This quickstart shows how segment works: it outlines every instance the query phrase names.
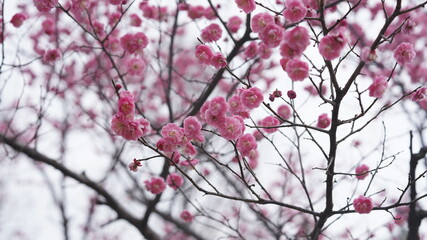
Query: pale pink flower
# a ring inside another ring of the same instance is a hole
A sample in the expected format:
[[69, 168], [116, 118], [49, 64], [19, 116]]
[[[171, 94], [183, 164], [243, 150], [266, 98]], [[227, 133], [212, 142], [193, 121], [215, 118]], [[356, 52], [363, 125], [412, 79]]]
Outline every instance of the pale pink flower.
[[308, 30], [304, 27], [298, 26], [289, 31], [285, 31], [284, 34], [283, 40], [288, 44], [290, 48], [294, 49], [294, 51], [303, 53], [302, 52], [310, 45], [310, 38]]
[[259, 54], [260, 58], [265, 59], [269, 59], [271, 57], [272, 53], [272, 49], [269, 47], [264, 43], [260, 43], [258, 49], [258, 56]]
[[419, 102], [425, 100], [423, 99], [427, 99], [427, 87], [423, 87], [419, 89], [416, 92], [411, 95], [411, 100], [415, 102]]
[[214, 54], [213, 55], [210, 60], [210, 64], [216, 68], [217, 69], [225, 68], [227, 65], [227, 61], [225, 57], [219, 52], [218, 52]]
[[226, 117], [223, 123], [219, 127], [219, 132], [222, 137], [228, 140], [235, 140], [240, 137], [243, 133], [245, 127], [243, 122], [235, 116], [231, 116], [233, 117]]
[[162, 127], [161, 132], [160, 132], [163, 138], [164, 139], [169, 142], [176, 145], [180, 144], [184, 135], [184, 133], [183, 129], [176, 124], [174, 123], [169, 123]]
[[242, 91], [241, 95], [240, 95], [243, 106], [244, 106], [249, 109], [253, 109], [259, 107], [263, 101], [263, 95], [260, 89], [256, 87], [252, 87]]
[[186, 135], [188, 138], [197, 140], [204, 137], [201, 134], [202, 125], [199, 120], [195, 117], [194, 116], [190, 116], [185, 119], [183, 123], [185, 137]]
[[221, 38], [222, 34], [222, 30], [220, 26], [218, 24], [214, 23], [211, 24], [202, 30], [201, 35], [202, 40], [205, 42], [212, 42], [217, 41]]
[[283, 58], [288, 60], [292, 59], [296, 59], [302, 56], [303, 52], [301, 49], [297, 49], [293, 48], [286, 42], [281, 42], [279, 50], [280, 50], [280, 54]]
[[404, 42], [400, 44], [399, 44], [394, 51], [393, 57], [394, 55], [394, 57], [400, 65], [403, 65], [407, 63], [412, 62], [416, 55], [415, 50], [414, 52], [413, 44], [408, 42]]
[[340, 33], [332, 35], [328, 35], [324, 37], [320, 40], [319, 47], [319, 51], [322, 56], [326, 59], [328, 60], [332, 60], [340, 56], [341, 52], [345, 46], [346, 42], [346, 38], [344, 37], [343, 33], [340, 32]]
[[193, 216], [188, 210], [185, 210], [181, 212], [180, 217], [183, 221], [190, 223], [192, 222], [194, 217]]
[[134, 119], [128, 119], [118, 115], [119, 114], [115, 114], [112, 119], [111, 124], [111, 130], [116, 134], [128, 140], [136, 141], [137, 139], [143, 135], [143, 132], [139, 125], [141, 124], [137, 121], [132, 120]]
[[224, 97], [219, 96], [214, 98], [209, 102], [209, 106], [208, 110], [211, 114], [216, 115], [225, 115], [225, 114], [228, 110], [228, 106]]
[[358, 180], [362, 180], [366, 178], [368, 175], [369, 167], [367, 165], [363, 164], [359, 166], [355, 169], [355, 173], [357, 174], [356, 177]]
[[12, 25], [16, 28], [19, 28], [28, 17], [25, 13], [15, 13], [17, 14], [13, 15], [12, 19], [10, 21]]
[[381, 98], [387, 88], [388, 82], [387, 84], [387, 79], [383, 76], [377, 76], [373, 81], [373, 82], [369, 87], [369, 96], [377, 98]]
[[249, 156], [251, 150], [256, 149], [257, 147], [256, 139], [255, 138], [252, 134], [247, 133], [245, 134], [244, 134], [238, 139], [236, 147], [238, 149], [242, 156], [247, 157], [245, 156]]
[[162, 193], [165, 190], [166, 186], [164, 179], [160, 177], [154, 177], [149, 180], [144, 181], [145, 185], [145, 188], [152, 193], [157, 195], [158, 194]]
[[240, 8], [242, 10], [247, 14], [255, 10], [256, 7], [255, 0], [235, 0], [236, 3], [239, 9]]
[[325, 128], [329, 127], [330, 123], [331, 125], [331, 120], [326, 113], [322, 114], [318, 117], [317, 127], [321, 128]]
[[279, 46], [282, 40], [283, 36], [283, 32], [282, 27], [274, 23], [270, 23], [259, 33], [259, 37], [263, 43], [272, 48]]
[[141, 59], [137, 58], [132, 58], [128, 60], [127, 65], [127, 73], [132, 76], [142, 75], [146, 67], [146, 66], [145, 62]]
[[272, 127], [276, 127], [280, 125], [280, 122], [276, 117], [272, 116], [267, 116], [259, 122], [260, 126], [265, 127], [269, 127], [267, 128], [262, 128], [264, 132], [269, 133], [273, 133], [278, 130], [277, 129]]
[[259, 13], [255, 15], [254, 15], [251, 20], [251, 28], [254, 33], [258, 33], [262, 31], [267, 25], [271, 23], [274, 24], [274, 17], [267, 13]]
[[292, 114], [290, 107], [287, 105], [283, 105], [279, 106], [279, 107], [277, 111], [277, 114], [282, 118], [286, 120], [289, 119]]
[[58, 0], [33, 0], [35, 6], [40, 12], [47, 13], [58, 4]]
[[133, 94], [128, 91], [121, 91], [120, 94], [118, 102], [118, 115], [122, 116], [127, 119], [133, 119], [135, 109], [134, 98]]
[[195, 6], [189, 6], [188, 9], [187, 13], [189, 17], [190, 18], [194, 20], [195, 19], [202, 18], [204, 16], [205, 8], [202, 6], [199, 5]]
[[196, 48], [196, 50], [195, 55], [198, 60], [203, 64], [210, 64], [210, 61], [213, 55], [213, 53], [210, 47], [205, 45], [198, 45]]
[[241, 18], [237, 16], [233, 16], [228, 20], [227, 25], [228, 29], [233, 33], [236, 33], [239, 29], [241, 25], [243, 22]]
[[371, 198], [360, 195], [359, 197], [354, 199], [353, 204], [354, 207], [356, 212], [357, 212], [360, 214], [366, 214], [370, 213], [373, 208], [372, 200]]
[[307, 9], [304, 3], [300, 0], [286, 0], [285, 4], [286, 8], [283, 12], [283, 14], [286, 20], [288, 20], [293, 23], [296, 22], [300, 21], [305, 17], [307, 13]]
[[298, 59], [292, 59], [288, 61], [286, 67], [286, 71], [288, 75], [291, 79], [293, 81], [302, 81], [309, 76], [309, 65], [305, 62]]
[[[169, 140], [167, 140], [163, 138], [162, 138], [158, 140], [156, 144], [157, 149], [166, 153], [171, 153], [175, 152], [176, 148], [177, 148], [176, 144]], [[181, 156], [179, 154], [175, 156]]]
[[171, 187], [171, 188], [175, 190], [182, 186], [184, 183], [184, 181], [182, 177], [176, 173], [171, 173], [167, 176], [166, 181], [167, 185]]
[[138, 15], [134, 13], [129, 16], [130, 18], [130, 25], [136, 27], [137, 27], [141, 26], [142, 22], [142, 21]]
[[43, 60], [46, 62], [54, 62], [60, 58], [61, 56], [61, 54], [59, 50], [57, 49], [53, 49], [49, 50], [45, 51], [45, 52], [43, 56]]
[[227, 104], [228, 104], [230, 113], [241, 116], [243, 118], [247, 118], [249, 117], [249, 113], [247, 108], [243, 105], [241, 99], [239, 95], [233, 95], [230, 99], [229, 97]]

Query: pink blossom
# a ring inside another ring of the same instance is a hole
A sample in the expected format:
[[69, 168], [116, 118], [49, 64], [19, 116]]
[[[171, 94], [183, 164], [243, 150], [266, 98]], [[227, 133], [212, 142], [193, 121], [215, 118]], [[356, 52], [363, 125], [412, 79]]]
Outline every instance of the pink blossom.
[[225, 57], [219, 52], [217, 52], [212, 56], [210, 60], [210, 64], [216, 68], [216, 69], [220, 69], [226, 67], [227, 65], [227, 61]]
[[242, 10], [247, 14], [255, 10], [256, 7], [255, 0], [235, 0], [236, 3], [239, 9], [240, 8]]
[[109, 2], [113, 5], [117, 5], [126, 4], [127, 2], [127, 0], [109, 0]]
[[137, 121], [132, 120], [134, 119], [129, 119], [125, 118], [122, 116], [115, 114], [112, 119], [111, 124], [111, 130], [116, 134], [128, 140], [136, 141], [137, 139], [143, 135], [143, 132], [139, 125], [141, 124]]
[[137, 160], [138, 159], [133, 159], [133, 160], [128, 166], [130, 170], [131, 171], [136, 172], [138, 171], [138, 167], [142, 166], [141, 161]]
[[143, 133], [143, 135], [148, 134], [151, 130], [150, 123], [147, 119], [142, 118], [135, 120], [135, 121], [139, 123], [139, 127]]
[[[163, 138], [162, 138], [158, 140], [156, 144], [157, 149], [166, 153], [171, 153], [175, 152], [176, 148], [177, 148], [176, 144], [169, 140], [169, 139], [167, 140]], [[179, 152], [177, 156], [180, 156]]]
[[291, 59], [295, 59], [301, 57], [303, 53], [304, 52], [298, 49], [295, 49], [289, 46], [289, 44], [285, 42], [281, 42], [279, 50], [280, 50], [280, 55], [284, 58], [288, 60]]
[[233, 16], [228, 20], [227, 25], [228, 29], [233, 33], [235, 33], [239, 30], [241, 25], [243, 22], [241, 18], [237, 16]]
[[187, 13], [189, 17], [190, 18], [194, 20], [195, 19], [202, 18], [204, 16], [205, 8], [202, 6], [199, 5], [195, 6], [189, 6], [188, 9]]
[[194, 116], [190, 116], [185, 119], [183, 123], [184, 128], [184, 134], [191, 139], [193, 139], [197, 140], [204, 137], [201, 134], [202, 125], [199, 120], [195, 117]]
[[235, 140], [240, 137], [243, 133], [245, 127], [243, 121], [239, 119], [238, 118], [237, 116], [233, 116], [231, 117], [226, 117], [223, 123], [219, 127], [219, 132], [222, 137], [228, 140]]
[[196, 48], [195, 56], [201, 63], [206, 64], [210, 64], [211, 58], [213, 57], [213, 53], [210, 47], [205, 45], [198, 45]]
[[321, 128], [325, 128], [329, 127], [330, 123], [331, 125], [331, 120], [326, 113], [322, 114], [318, 117], [317, 127]]
[[167, 176], [166, 181], [167, 185], [171, 187], [171, 188], [175, 190], [182, 186], [184, 183], [184, 181], [182, 177], [176, 173], [171, 173]]
[[289, 119], [292, 113], [290, 107], [287, 105], [283, 105], [279, 106], [279, 107], [277, 111], [277, 114], [282, 118], [286, 120], [287, 119]]
[[179, 163], [181, 167], [185, 167], [191, 169], [193, 169], [199, 162], [199, 160], [197, 159], [193, 159], [189, 160], [183, 161]]
[[254, 58], [256, 55], [258, 51], [258, 44], [256, 42], [252, 41], [245, 50], [244, 53], [245, 57], [249, 59]]
[[387, 84], [387, 79], [383, 76], [377, 76], [373, 81], [373, 82], [369, 87], [369, 96], [377, 98], [381, 98], [387, 88], [388, 82]]
[[272, 48], [279, 46], [282, 40], [283, 36], [283, 31], [281, 26], [277, 25], [274, 23], [270, 23], [259, 33], [259, 37], [263, 43]]
[[134, 98], [133, 94], [128, 91], [121, 91], [120, 94], [118, 104], [118, 113], [121, 117], [122, 116], [127, 119], [133, 119], [135, 109]]
[[240, 116], [243, 118], [247, 118], [249, 117], [249, 113], [247, 108], [243, 105], [241, 99], [239, 95], [234, 95], [228, 100], [227, 105], [228, 103], [230, 113]]
[[162, 193], [165, 190], [166, 186], [164, 179], [160, 177], [153, 177], [149, 180], [144, 181], [145, 185], [145, 188], [152, 193], [157, 195], [158, 194]]
[[361, 180], [365, 179], [368, 175], [369, 167], [367, 165], [363, 164], [359, 166], [355, 169], [356, 177], [357, 179]]
[[228, 106], [224, 97], [221, 97], [219, 96], [214, 98], [209, 102], [209, 106], [208, 111], [213, 115], [225, 115], [225, 114], [228, 110]]
[[17, 14], [13, 15], [12, 19], [10, 21], [12, 25], [16, 28], [19, 28], [28, 17], [25, 13], [15, 13]]
[[58, 4], [58, 0], [33, 0], [35, 6], [40, 12], [47, 13]]
[[183, 129], [176, 124], [174, 123], [169, 123], [162, 127], [161, 132], [160, 132], [163, 138], [164, 139], [169, 142], [176, 145], [180, 144], [184, 135], [184, 133]]
[[132, 54], [135, 53], [140, 53], [142, 52], [144, 48], [146, 48], [148, 44], [148, 40], [147, 36], [143, 33], [139, 32], [135, 34], [128, 33], [121, 37], [120, 40], [120, 44], [125, 51], [127, 51]]
[[416, 55], [415, 50], [414, 52], [413, 44], [408, 42], [404, 42], [400, 44], [399, 44], [394, 51], [393, 57], [394, 55], [394, 57], [400, 65], [404, 65], [407, 63], [412, 62]]
[[129, 75], [133, 76], [142, 75], [146, 67], [146, 66], [145, 62], [141, 59], [137, 58], [131, 58], [127, 63], [127, 71]]
[[286, 71], [288, 75], [291, 79], [293, 81], [301, 81], [308, 77], [309, 73], [309, 65], [305, 62], [298, 59], [292, 59], [290, 60], [289, 60], [286, 66]]
[[217, 24], [215, 23], [213, 23], [211, 24], [202, 30], [201, 35], [202, 40], [205, 42], [212, 42], [216, 41], [220, 39], [222, 35], [222, 31], [221, 27]]
[[371, 198], [360, 195], [359, 197], [354, 199], [353, 204], [354, 207], [356, 212], [357, 212], [360, 214], [366, 214], [370, 213], [373, 208], [372, 200]]
[[185, 210], [181, 212], [180, 217], [183, 221], [190, 223], [192, 222], [194, 217], [193, 216], [188, 210]]
[[278, 128], [273, 128], [271, 127], [276, 127], [280, 125], [280, 122], [276, 117], [272, 116], [267, 116], [259, 122], [260, 126], [264, 127], [268, 127], [262, 129], [267, 133], [273, 133], [278, 130], [276, 129]]
[[294, 90], [291, 90], [287, 91], [287, 96], [291, 99], [295, 99], [297, 96], [296, 92]]
[[326, 59], [328, 60], [332, 60], [340, 56], [341, 52], [345, 46], [346, 42], [346, 38], [344, 37], [343, 33], [340, 32], [339, 34], [329, 35], [326, 36], [321, 39], [319, 45], [319, 51], [322, 56]]
[[252, 88], [244, 89], [240, 96], [243, 106], [244, 106], [249, 109], [253, 109], [259, 107], [263, 101], [263, 95], [260, 89], [256, 87], [250, 87]]
[[244, 134], [238, 139], [236, 147], [237, 147], [242, 156], [246, 157], [249, 156], [251, 150], [256, 149], [257, 147], [256, 139], [255, 138], [252, 134], [247, 133], [245, 134]]
[[264, 43], [260, 43], [258, 49], [258, 53], [260, 57], [260, 58], [265, 59], [269, 59], [271, 57], [272, 53], [272, 49], [269, 47]]
[[286, 8], [283, 12], [283, 14], [286, 20], [288, 20], [293, 23], [296, 22], [300, 21], [305, 17], [307, 13], [307, 9], [303, 2], [300, 0], [286, 0], [285, 4]]
[[415, 102], [419, 102], [425, 100], [423, 99], [427, 99], [427, 87], [423, 87], [419, 89], [416, 92], [411, 95], [411, 100]]
[[211, 7], [206, 7], [204, 11], [204, 16], [206, 19], [211, 20], [215, 19], [217, 17], [215, 13]]
[[43, 56], [43, 60], [46, 62], [54, 62], [60, 58], [61, 56], [61, 54], [59, 50], [57, 49], [53, 49], [49, 50], [45, 51], [45, 52]]
[[274, 17], [267, 13], [259, 13], [255, 15], [254, 15], [251, 20], [251, 28], [254, 33], [258, 33], [262, 31], [267, 25], [271, 23], [274, 24]]
[[289, 31], [285, 31], [283, 40], [288, 44], [290, 48], [294, 50], [296, 52], [304, 52], [304, 51], [310, 44], [310, 38], [308, 30], [304, 27], [298, 26]]
[[130, 18], [130, 25], [136, 27], [137, 27], [141, 26], [142, 22], [142, 21], [138, 15], [134, 13], [129, 16]]

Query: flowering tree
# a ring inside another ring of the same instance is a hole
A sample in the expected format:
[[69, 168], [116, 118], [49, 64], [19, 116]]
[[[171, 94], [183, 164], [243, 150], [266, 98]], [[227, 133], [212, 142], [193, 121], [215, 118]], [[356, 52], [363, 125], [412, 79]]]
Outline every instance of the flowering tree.
[[[365, 239], [374, 237], [418, 239], [427, 233], [420, 231], [423, 218], [427, 217], [425, 174], [427, 165], [426, 152], [427, 68], [424, 50], [427, 40], [427, 1], [306, 0], [264, 1], [245, 0], [167, 1], [146, 1], [38, 0], [17, 2], [1, 0], [1, 112], [0, 137], [3, 171], [0, 205], [0, 222], [6, 221], [11, 206], [19, 214], [43, 209], [31, 215], [38, 221], [29, 221], [26, 230], [13, 220], [3, 224], [1, 237], [11, 239], [34, 239], [37, 228], [50, 229], [39, 235], [67, 239], [125, 239], [142, 237], [150, 239]], [[44, 203], [37, 208], [24, 204], [21, 197]]]

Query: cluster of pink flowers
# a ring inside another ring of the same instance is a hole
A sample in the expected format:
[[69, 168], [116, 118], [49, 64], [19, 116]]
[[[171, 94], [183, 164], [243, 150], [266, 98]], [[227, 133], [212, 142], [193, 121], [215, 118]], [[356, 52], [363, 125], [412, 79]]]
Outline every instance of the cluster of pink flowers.
[[305, 27], [298, 26], [289, 31], [285, 31], [284, 35], [283, 40], [280, 46], [280, 52], [281, 56], [287, 59], [293, 59], [298, 58], [302, 56], [302, 54], [309, 45], [310, 43], [310, 37], [308, 31]]
[[344, 34], [344, 30], [340, 30], [337, 34], [330, 34], [322, 38], [319, 44], [319, 50], [320, 54], [326, 59], [329, 60], [337, 59], [335, 58], [339, 57], [347, 42], [347, 39]]
[[292, 114], [292, 112], [289, 106], [287, 105], [282, 105], [278, 107], [277, 113], [281, 118], [285, 120], [289, 119]]
[[330, 123], [331, 125], [331, 120], [326, 113], [322, 114], [318, 117], [317, 127], [321, 128], [325, 128], [329, 127]]
[[17, 14], [13, 15], [12, 19], [10, 21], [12, 25], [16, 28], [19, 28], [28, 17], [25, 13], [15, 13]]
[[181, 154], [190, 157], [197, 155], [197, 151], [191, 141], [196, 142], [203, 142], [204, 138], [201, 132], [202, 125], [196, 117], [190, 116], [185, 119], [183, 125], [183, 129], [174, 123], [169, 123], [164, 126], [161, 131], [162, 138], [158, 140], [157, 144], [157, 148], [162, 151], [168, 154], [175, 163], [179, 163]]
[[355, 173], [357, 174], [356, 177], [358, 180], [362, 180], [366, 178], [368, 176], [369, 168], [367, 165], [363, 164], [359, 166], [355, 169]]
[[238, 7], [246, 13], [246, 14], [250, 13], [255, 10], [256, 7], [255, 0], [235, 0], [236, 3]]
[[222, 30], [220, 26], [218, 24], [214, 23], [212, 23], [202, 30], [201, 35], [202, 40], [205, 42], [213, 42], [217, 41], [221, 38], [222, 34]]
[[135, 110], [134, 99], [133, 94], [127, 91], [124, 91], [120, 93], [118, 104], [118, 111], [113, 117], [111, 123], [111, 130], [116, 134], [128, 140], [132, 140], [134, 141], [146, 134], [150, 131], [150, 122], [143, 118], [139, 119], [134, 119], [134, 114]]
[[120, 44], [123, 49], [131, 54], [139, 54], [143, 52], [143, 49], [147, 47], [148, 43], [149, 42], [147, 37], [144, 33], [140, 32], [133, 34], [132, 33], [128, 33], [124, 35], [120, 38]]
[[373, 206], [372, 199], [368, 197], [362, 195], [353, 200], [353, 205], [355, 209], [355, 211], [361, 214], [366, 214], [370, 213], [373, 208]]
[[227, 61], [225, 57], [220, 53], [219, 52], [213, 53], [210, 47], [202, 44], [202, 45], [197, 45], [195, 54], [196, 58], [200, 61], [200, 63], [214, 66], [217, 69], [223, 68], [227, 66]]
[[307, 9], [303, 1], [301, 0], [286, 0], [285, 4], [286, 8], [283, 12], [283, 14], [286, 20], [288, 20], [293, 23], [296, 22], [300, 21], [305, 17], [307, 13]]
[[413, 44], [408, 42], [404, 42], [400, 44], [399, 44], [394, 51], [394, 53], [393, 55], [396, 60], [400, 65], [404, 65], [407, 63], [412, 62], [416, 55], [415, 50], [414, 52]]
[[166, 186], [164, 179], [160, 177], [153, 177], [149, 180], [144, 181], [145, 187], [147, 190], [156, 195], [161, 193], [165, 190]]
[[373, 82], [369, 87], [369, 96], [377, 98], [381, 98], [387, 88], [388, 82], [387, 84], [387, 79], [383, 76], [377, 76], [373, 81]]
[[40, 12], [47, 13], [58, 4], [58, 0], [33, 0], [35, 6]]

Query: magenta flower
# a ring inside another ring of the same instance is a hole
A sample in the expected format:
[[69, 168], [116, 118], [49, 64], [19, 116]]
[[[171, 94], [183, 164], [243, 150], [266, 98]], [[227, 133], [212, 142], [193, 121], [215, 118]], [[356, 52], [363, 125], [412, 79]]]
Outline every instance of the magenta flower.
[[44, 61], [49, 63], [54, 62], [60, 58], [61, 56], [61, 52], [57, 49], [53, 49], [45, 51], [44, 56], [43, 54], [43, 59]]
[[40, 12], [47, 13], [58, 4], [58, 0], [33, 0], [35, 6]]
[[221, 38], [222, 34], [222, 30], [220, 26], [218, 24], [214, 23], [211, 24], [202, 30], [201, 35], [202, 40], [205, 42], [212, 42], [217, 41]]
[[302, 81], [309, 76], [309, 65], [305, 62], [298, 59], [292, 59], [288, 61], [286, 65], [286, 71], [288, 75], [291, 79], [293, 81]]
[[146, 67], [146, 66], [145, 62], [141, 59], [137, 58], [131, 58], [127, 63], [127, 71], [129, 75], [133, 76], [142, 75]]
[[25, 13], [15, 13], [17, 14], [13, 15], [12, 19], [10, 21], [12, 25], [16, 28], [19, 28], [28, 17]]
[[159, 194], [163, 192], [165, 190], [166, 186], [164, 179], [160, 177], [154, 177], [149, 180], [144, 181], [145, 185], [145, 188], [149, 191], [154, 194]]
[[245, 134], [244, 134], [238, 139], [236, 147], [238, 149], [242, 156], [246, 157], [250, 155], [250, 151], [257, 148], [257, 145], [255, 137], [251, 134], [247, 133]]
[[259, 37], [263, 43], [265, 43], [268, 47], [273, 48], [279, 46], [282, 40], [283, 36], [283, 32], [282, 27], [274, 23], [270, 23], [259, 33]]
[[203, 45], [199, 45], [196, 47], [196, 51], [195, 54], [196, 58], [201, 62], [199, 63], [206, 64], [210, 64], [211, 62], [211, 58], [213, 57], [213, 53], [209, 46]]
[[287, 105], [283, 105], [279, 106], [279, 107], [277, 111], [277, 114], [282, 118], [286, 120], [287, 119], [289, 119], [292, 113], [290, 107]]
[[415, 50], [414, 52], [413, 44], [408, 42], [404, 42], [400, 44], [399, 44], [394, 51], [394, 53], [393, 55], [396, 60], [400, 65], [404, 65], [407, 63], [412, 62], [416, 55]]
[[232, 17], [228, 20], [227, 25], [228, 28], [232, 33], [236, 33], [239, 29], [241, 25], [243, 22], [241, 18], [237, 16], [234, 16]]
[[346, 42], [344, 35], [340, 32], [339, 34], [332, 35], [328, 35], [322, 38], [319, 44], [319, 51], [322, 56], [326, 59], [328, 60], [332, 60], [340, 56], [341, 52], [345, 46]]
[[252, 88], [244, 89], [240, 96], [242, 103], [245, 107], [249, 109], [253, 109], [259, 107], [263, 101], [263, 95], [260, 89], [256, 87], [250, 87]]
[[331, 120], [326, 113], [322, 114], [318, 117], [317, 127], [321, 128], [325, 128], [329, 127], [330, 123], [331, 125]]
[[354, 207], [356, 212], [357, 212], [360, 214], [366, 214], [370, 213], [373, 208], [372, 199], [368, 197], [362, 195], [357, 198], [354, 199], [353, 204]]
[[427, 87], [423, 87], [419, 89], [414, 93], [412, 94], [411, 99], [412, 101], [416, 102], [420, 102], [427, 98]]
[[254, 33], [258, 33], [262, 31], [269, 23], [274, 24], [274, 17], [267, 13], [259, 13], [255, 15], [254, 15], [251, 20], [251, 28]]
[[359, 166], [355, 169], [356, 177], [357, 179], [361, 180], [365, 179], [368, 175], [369, 167], [367, 165], [363, 164]]
[[167, 176], [166, 181], [167, 185], [171, 187], [171, 188], [175, 190], [182, 186], [184, 183], [184, 181], [182, 177], [176, 173], [171, 173]]
[[132, 140], [135, 141], [140, 137], [141, 137], [144, 133], [140, 127], [140, 123], [139, 122], [132, 119], [128, 119], [124, 117], [121, 115], [115, 114], [112, 119], [111, 124], [111, 130], [116, 134], [128, 140]]
[[219, 52], [217, 52], [212, 56], [210, 60], [210, 64], [216, 68], [216, 69], [220, 69], [226, 67], [227, 65], [227, 61], [225, 57]]
[[220, 135], [227, 140], [235, 140], [241, 136], [243, 134], [245, 127], [243, 120], [238, 119], [238, 116], [234, 116], [230, 117], [225, 117], [223, 124], [219, 125], [218, 128]]
[[387, 79], [383, 76], [377, 76], [369, 87], [369, 96], [377, 98], [381, 98], [387, 88]]
[[[280, 122], [276, 117], [272, 116], [267, 116], [258, 123], [263, 127], [276, 127], [280, 125]], [[276, 129], [278, 128], [263, 128], [263, 132], [264, 131], [267, 133], [272, 133], [278, 130]]]
[[256, 7], [255, 0], [235, 0], [236, 3], [239, 9], [240, 8], [242, 10], [247, 14], [255, 10]]
[[288, 20], [293, 23], [296, 22], [300, 21], [305, 17], [307, 13], [307, 9], [302, 0], [287, 0], [285, 3], [286, 8], [283, 12], [283, 14], [286, 20]]
[[186, 222], [190, 223], [192, 222], [194, 217], [193, 216], [188, 210], [185, 210], [181, 212], [180, 217], [180, 218]]

